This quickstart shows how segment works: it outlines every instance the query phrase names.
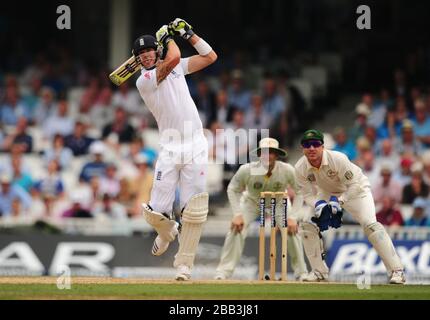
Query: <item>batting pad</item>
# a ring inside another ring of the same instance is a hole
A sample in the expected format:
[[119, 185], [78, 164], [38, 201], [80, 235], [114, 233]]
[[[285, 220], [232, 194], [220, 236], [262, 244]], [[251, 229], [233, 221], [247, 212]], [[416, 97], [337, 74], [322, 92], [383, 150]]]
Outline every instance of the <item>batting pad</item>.
[[399, 257], [396, 252], [391, 239], [385, 229], [383, 225], [378, 222], [375, 222], [365, 227], [364, 231], [370, 243], [371, 243], [383, 262], [386, 268], [389, 275], [394, 271], [403, 270], [403, 266], [401, 262]]
[[142, 213], [145, 219], [157, 232], [160, 237], [165, 240], [170, 242], [173, 241], [178, 233], [177, 228], [177, 222], [168, 218], [162, 214], [152, 210], [146, 203], [142, 203], [142, 207], [143, 209]]
[[182, 215], [182, 228], [179, 237], [179, 250], [175, 257], [174, 267], [178, 267], [180, 265], [185, 265], [192, 268], [197, 250], [198, 244], [200, 240], [203, 224], [207, 219], [209, 195], [205, 192], [193, 196], [184, 209]]
[[300, 225], [303, 244], [305, 252], [313, 271], [316, 271], [324, 275], [328, 275], [329, 270], [323, 258], [324, 254], [324, 248], [322, 239], [320, 235], [318, 227], [313, 224], [305, 222], [302, 222]]

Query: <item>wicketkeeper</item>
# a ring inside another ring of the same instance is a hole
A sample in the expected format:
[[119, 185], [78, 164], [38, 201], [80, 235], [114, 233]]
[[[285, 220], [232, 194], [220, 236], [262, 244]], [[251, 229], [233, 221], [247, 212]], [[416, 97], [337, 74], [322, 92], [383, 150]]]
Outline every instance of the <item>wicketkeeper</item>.
[[[220, 262], [216, 270], [215, 279], [222, 280], [231, 277], [237, 264], [241, 258], [249, 225], [259, 217], [259, 201], [261, 192], [283, 192], [289, 187], [297, 191], [295, 175], [293, 165], [277, 160], [279, 156], [286, 156], [286, 151], [280, 149], [278, 141], [272, 138], [264, 138], [259, 143], [259, 147], [255, 151], [261, 159], [241, 166], [230, 182], [227, 191], [230, 204], [233, 210], [233, 216], [230, 229], [227, 234], [221, 254]], [[297, 224], [290, 226], [290, 219], [298, 213], [302, 206], [303, 200], [296, 198], [293, 203], [293, 207], [288, 212], [288, 251], [296, 279], [300, 279], [306, 275], [307, 271], [301, 239], [297, 234]], [[276, 225], [282, 225], [282, 202], [278, 201], [276, 208]], [[291, 202], [287, 201], [290, 208]]]
[[347, 210], [362, 227], [367, 238], [381, 258], [387, 270], [390, 279], [389, 282], [393, 284], [405, 284], [404, 268], [390, 238], [385, 229], [376, 219], [375, 207], [369, 181], [360, 168], [348, 160], [347, 156], [339, 152], [324, 149], [324, 136], [319, 130], [307, 130], [301, 140], [304, 156], [296, 163], [295, 168], [299, 192], [308, 206], [314, 208], [314, 213], [308, 221], [300, 223], [305, 251], [312, 268], [306, 281], [328, 281], [329, 270], [323, 259], [324, 255], [322, 238], [320, 233], [331, 228], [339, 228], [342, 223], [342, 213], [343, 209]]

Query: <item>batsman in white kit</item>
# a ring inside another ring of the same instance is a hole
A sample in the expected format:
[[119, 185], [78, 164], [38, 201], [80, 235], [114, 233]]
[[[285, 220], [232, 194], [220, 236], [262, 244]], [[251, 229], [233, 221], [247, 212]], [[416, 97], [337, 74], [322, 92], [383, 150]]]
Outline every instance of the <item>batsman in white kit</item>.
[[346, 155], [339, 152], [324, 149], [324, 136], [320, 131], [311, 129], [305, 132], [301, 140], [304, 156], [296, 163], [295, 168], [299, 191], [307, 205], [314, 209], [307, 221], [300, 223], [300, 231], [302, 235], [304, 248], [312, 269], [307, 281], [328, 281], [329, 270], [323, 258], [324, 254], [322, 237], [320, 233], [330, 228], [339, 228], [342, 223], [343, 208], [350, 213], [363, 229], [365, 234], [386, 267], [390, 284], [405, 284], [404, 268], [390, 238], [383, 225], [376, 221], [375, 206], [368, 179], [359, 167], [349, 161]]
[[[208, 210], [208, 194], [206, 190], [208, 147], [196, 106], [189, 92], [185, 76], [198, 71], [213, 63], [218, 57], [208, 43], [194, 33], [191, 26], [182, 19], [178, 18], [168, 25], [164, 25], [156, 32], [156, 38], [150, 35], [143, 35], [134, 41], [133, 54], [138, 57], [143, 68], [136, 85], [146, 105], [155, 117], [159, 129], [160, 139], [160, 152], [155, 167], [154, 181], [149, 204], [142, 203], [144, 218], [158, 233], [152, 248], [152, 254], [158, 256], [164, 253], [179, 232], [179, 249], [175, 257], [174, 266], [177, 270], [175, 280], [186, 280], [190, 279], [195, 256], [200, 238], [203, 225], [207, 218]], [[181, 59], [181, 53], [173, 38], [176, 34], [187, 40], [199, 54]], [[181, 223], [181, 231], [172, 214], [176, 187], [180, 189]], [[161, 61], [163, 47], [166, 53]]]
[[[294, 166], [278, 160], [279, 156], [286, 156], [287, 152], [279, 148], [278, 140], [272, 138], [263, 138], [259, 143], [259, 147], [254, 151], [260, 159], [241, 166], [230, 182], [227, 190], [229, 201], [233, 211], [233, 218], [222, 249], [220, 261], [216, 271], [215, 279], [223, 280], [231, 277], [237, 264], [241, 258], [250, 224], [259, 216], [259, 202], [261, 192], [285, 192], [289, 186], [295, 192], [297, 188]], [[302, 242], [297, 233], [297, 224], [290, 225], [290, 219], [294, 217], [296, 222], [304, 200], [296, 196], [288, 217], [288, 251], [296, 279], [302, 281], [307, 275], [307, 269], [305, 261]], [[281, 226], [282, 212], [282, 203], [278, 202], [276, 210], [276, 224]], [[291, 206], [290, 198], [287, 206]]]

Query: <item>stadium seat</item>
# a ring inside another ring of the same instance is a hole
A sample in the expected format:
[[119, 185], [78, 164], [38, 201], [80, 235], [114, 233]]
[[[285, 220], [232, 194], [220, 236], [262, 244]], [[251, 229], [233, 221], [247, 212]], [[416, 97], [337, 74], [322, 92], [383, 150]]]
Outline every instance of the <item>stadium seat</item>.
[[342, 79], [342, 59], [340, 55], [336, 53], [329, 52], [325, 52], [325, 53], [320, 54], [318, 58], [318, 62], [327, 69], [329, 82], [332, 82], [338, 84]]
[[305, 79], [301, 78], [291, 78], [289, 82], [299, 90], [306, 102], [306, 104], [309, 111], [310, 109], [311, 111], [312, 107], [313, 87], [311, 82]]
[[323, 66], [317, 65], [319, 66], [306, 66], [303, 68], [301, 73], [302, 77], [312, 83], [315, 93], [316, 96], [325, 96], [327, 91], [327, 71]]

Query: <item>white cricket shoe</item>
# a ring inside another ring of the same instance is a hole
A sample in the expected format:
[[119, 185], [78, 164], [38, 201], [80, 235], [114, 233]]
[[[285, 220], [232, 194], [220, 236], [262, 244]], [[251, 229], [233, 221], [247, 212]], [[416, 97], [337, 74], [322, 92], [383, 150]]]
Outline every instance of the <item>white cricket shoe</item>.
[[322, 273], [316, 270], [313, 270], [307, 274], [303, 274], [302, 281], [305, 282], [327, 282], [329, 277], [328, 274], [329, 273]]
[[225, 275], [225, 274], [219, 272], [215, 275], [214, 279], [217, 280], [226, 280], [227, 278]]
[[[155, 239], [152, 247], [152, 251], [151, 251], [154, 256], [159, 256], [163, 254], [168, 249], [170, 242], [157, 235], [156, 239]], [[175, 223], [172, 228], [171, 235], [175, 238], [178, 233], [178, 223]]]
[[303, 280], [309, 277], [309, 274], [307, 273], [303, 273], [295, 277], [296, 281], [302, 282], [306, 280]]
[[398, 271], [393, 271], [390, 278], [389, 283], [392, 284], [405, 284], [406, 280], [405, 275], [403, 270], [396, 270]]
[[175, 280], [182, 281], [186, 281], [190, 279], [191, 277], [191, 271], [189, 267], [185, 265], [179, 265], [177, 268], [177, 274], [176, 272]]

